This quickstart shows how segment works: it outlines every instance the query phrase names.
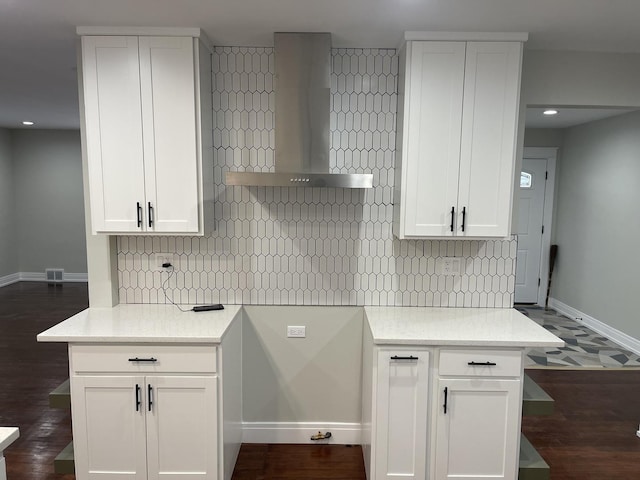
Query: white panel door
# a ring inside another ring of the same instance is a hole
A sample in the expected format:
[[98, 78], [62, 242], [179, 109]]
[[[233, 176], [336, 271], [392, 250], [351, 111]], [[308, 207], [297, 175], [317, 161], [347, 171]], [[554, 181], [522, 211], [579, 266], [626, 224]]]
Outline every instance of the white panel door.
[[516, 270], [515, 301], [519, 303], [537, 303], [538, 298], [542, 245], [542, 229], [544, 214], [547, 163], [547, 159], [528, 159], [524, 158], [521, 175], [526, 179], [519, 185], [518, 220], [518, 244]]
[[217, 420], [217, 377], [147, 377], [147, 395], [150, 400], [147, 407], [147, 422], [148, 480], [181, 480], [185, 478], [214, 480], [218, 478], [218, 440], [219, 436]]
[[146, 227], [148, 231], [163, 232], [198, 232], [198, 202], [199, 194], [196, 121], [194, 42], [192, 37], [140, 37], [140, 69], [143, 122], [146, 184]]
[[375, 458], [375, 475], [373, 480], [402, 479], [424, 480], [426, 476], [428, 399], [428, 378], [429, 352], [422, 350], [410, 351], [404, 350], [384, 351], [378, 353], [377, 391], [376, 395], [375, 442], [373, 458]]
[[452, 210], [456, 208], [457, 201], [464, 76], [465, 42], [410, 42], [411, 52], [407, 61], [410, 66], [405, 108], [409, 110], [407, 123], [404, 127], [408, 136], [404, 177], [406, 187], [403, 195], [405, 236], [454, 236], [455, 228]]
[[71, 396], [73, 412], [73, 431], [75, 458], [75, 471], [77, 480], [114, 480], [124, 479], [147, 480], [146, 466], [144, 377], [119, 376], [73, 376], [71, 382]]
[[435, 480], [454, 479], [479, 480], [495, 479], [516, 480], [518, 473], [521, 384], [520, 380], [501, 380], [478, 378], [471, 379], [440, 379], [437, 400], [439, 406], [436, 422], [436, 433]]
[[143, 207], [145, 201], [142, 128], [138, 50], [138, 38], [122, 36], [84, 36], [82, 40], [82, 61], [89, 183], [93, 232], [133, 232], [142, 230], [143, 219], [138, 220], [140, 213], [137, 206]]
[[467, 43], [463, 111], [457, 232], [458, 236], [504, 237], [508, 235], [512, 200], [514, 160], [518, 120], [520, 74], [522, 44], [518, 42], [471, 42]]

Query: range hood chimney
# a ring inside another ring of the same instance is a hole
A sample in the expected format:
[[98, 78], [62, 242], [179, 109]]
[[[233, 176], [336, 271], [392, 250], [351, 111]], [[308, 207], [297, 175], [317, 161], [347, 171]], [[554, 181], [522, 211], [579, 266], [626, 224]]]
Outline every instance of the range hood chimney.
[[263, 186], [300, 186], [319, 187], [372, 188], [373, 174], [329, 174], [330, 100], [331, 49], [331, 33], [274, 33], [275, 58], [275, 87], [276, 91], [275, 114], [275, 172], [227, 172], [225, 180], [226, 185]]

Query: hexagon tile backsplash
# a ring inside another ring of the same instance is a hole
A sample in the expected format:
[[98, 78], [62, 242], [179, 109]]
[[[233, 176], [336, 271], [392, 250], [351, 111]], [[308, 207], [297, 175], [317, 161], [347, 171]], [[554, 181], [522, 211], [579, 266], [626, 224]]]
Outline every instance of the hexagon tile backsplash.
[[[382, 305], [413, 306], [512, 307], [515, 281], [516, 238], [491, 240], [397, 240], [391, 232], [398, 61], [395, 50], [369, 49], [333, 49], [331, 116], [331, 171], [343, 173], [374, 173], [374, 189], [362, 190], [292, 187], [227, 187], [222, 183], [226, 170], [273, 171], [274, 135], [273, 48], [218, 47], [213, 54], [214, 164], [217, 230], [208, 237], [118, 237], [118, 271], [120, 303], [208, 303], [306, 305]], [[175, 272], [157, 271], [154, 267], [156, 253], [173, 252]], [[461, 257], [461, 275], [442, 276], [442, 257]]]

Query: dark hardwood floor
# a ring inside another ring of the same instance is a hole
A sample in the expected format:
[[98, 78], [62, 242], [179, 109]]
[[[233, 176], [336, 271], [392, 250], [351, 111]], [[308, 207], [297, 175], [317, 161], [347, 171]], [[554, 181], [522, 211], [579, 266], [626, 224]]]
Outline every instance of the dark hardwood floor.
[[243, 444], [237, 461], [232, 480], [329, 480], [366, 480], [361, 446], [329, 445]]
[[600, 370], [596, 371], [582, 370], [575, 371], [559, 370], [527, 370], [528, 375], [555, 400], [555, 414], [545, 417], [523, 417], [522, 431], [551, 467], [551, 480], [627, 480], [640, 479], [640, 439], [636, 435], [640, 418], [640, 370]]
[[[68, 411], [48, 407], [48, 393], [68, 377], [66, 345], [37, 343], [35, 338], [38, 333], [87, 307], [87, 290], [85, 284], [67, 284], [53, 288], [46, 284], [21, 282], [0, 289], [0, 425], [20, 427], [22, 437], [5, 451], [9, 480], [72, 480], [74, 475], [57, 475], [53, 473], [53, 459], [71, 439], [70, 416]], [[527, 417], [523, 419], [523, 431], [551, 466], [551, 480], [640, 480], [640, 438], [634, 436], [640, 421], [640, 371], [586, 371], [529, 370], [529, 375], [556, 400], [556, 412], [550, 417]], [[243, 445], [232, 480], [323, 480], [364, 480], [362, 454], [360, 446], [286, 445]]]
[[68, 377], [67, 349], [65, 344], [37, 343], [35, 335], [87, 307], [88, 303], [87, 285], [82, 283], [65, 284], [61, 286], [49, 286], [45, 283], [21, 282], [0, 288], [0, 425], [20, 427], [20, 438], [5, 451], [8, 480], [61, 480], [74, 479], [73, 475], [56, 475], [53, 471], [53, 459], [71, 440], [71, 430], [70, 411], [63, 409], [51, 409], [48, 404], [48, 393]]

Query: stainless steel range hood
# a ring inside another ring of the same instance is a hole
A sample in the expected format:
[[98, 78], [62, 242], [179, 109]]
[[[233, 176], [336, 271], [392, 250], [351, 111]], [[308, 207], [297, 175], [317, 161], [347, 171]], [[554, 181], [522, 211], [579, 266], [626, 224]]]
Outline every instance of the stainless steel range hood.
[[373, 174], [329, 174], [329, 145], [330, 127], [329, 123], [331, 56], [331, 35], [327, 33], [276, 33], [274, 37], [275, 55], [275, 87], [276, 91], [275, 114], [275, 172], [227, 172], [225, 181], [227, 185], [262, 186], [300, 186], [321, 187], [372, 188]]

